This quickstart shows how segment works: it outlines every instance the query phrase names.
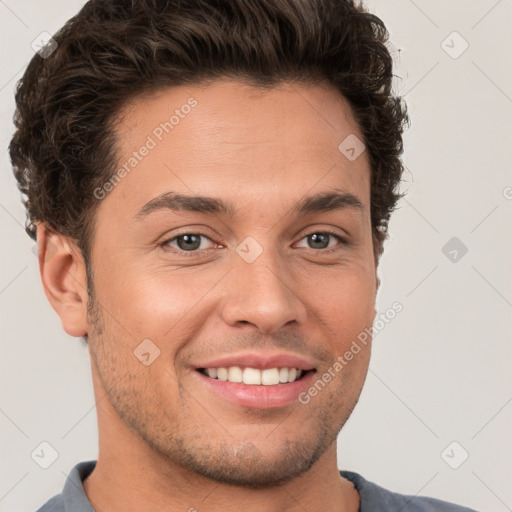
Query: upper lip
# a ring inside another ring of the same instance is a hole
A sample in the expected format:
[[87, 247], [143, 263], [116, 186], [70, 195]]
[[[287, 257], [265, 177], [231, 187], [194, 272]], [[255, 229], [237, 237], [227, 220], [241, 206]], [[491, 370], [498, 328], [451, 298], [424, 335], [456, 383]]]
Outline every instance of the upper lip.
[[225, 356], [202, 362], [196, 365], [196, 368], [208, 368], [231, 367], [235, 366], [256, 368], [261, 370], [273, 368], [295, 368], [306, 371], [315, 369], [315, 363], [310, 359], [291, 354], [283, 353], [269, 353], [247, 352], [241, 354]]

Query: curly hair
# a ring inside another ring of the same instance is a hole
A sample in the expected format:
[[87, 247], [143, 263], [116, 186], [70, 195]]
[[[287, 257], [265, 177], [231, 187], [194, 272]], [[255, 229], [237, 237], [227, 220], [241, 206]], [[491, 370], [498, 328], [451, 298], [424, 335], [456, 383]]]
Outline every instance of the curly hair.
[[27, 212], [26, 231], [35, 240], [37, 222], [43, 222], [51, 229], [73, 239], [81, 250], [87, 265], [93, 240], [95, 214], [99, 200], [92, 191], [114, 173], [118, 164], [114, 128], [116, 117], [128, 102], [138, 96], [161, 88], [200, 83], [228, 76], [261, 87], [271, 87], [285, 81], [318, 83], [328, 81], [349, 101], [363, 134], [371, 169], [371, 221], [376, 253], [381, 255], [390, 216], [401, 196], [398, 190], [403, 170], [400, 156], [403, 150], [402, 133], [408, 120], [405, 102], [392, 94], [392, 58], [387, 47], [388, 33], [382, 21], [353, 0], [91, 0], [53, 36], [56, 49], [49, 55], [35, 53], [16, 89], [15, 132], [9, 146], [11, 162]]

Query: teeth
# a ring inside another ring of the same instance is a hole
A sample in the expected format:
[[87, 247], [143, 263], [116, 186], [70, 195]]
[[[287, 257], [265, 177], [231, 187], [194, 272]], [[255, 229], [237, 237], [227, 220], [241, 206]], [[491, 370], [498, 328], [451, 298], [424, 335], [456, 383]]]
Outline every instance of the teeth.
[[243, 380], [244, 384], [253, 385], [260, 385], [261, 383], [261, 371], [257, 369], [253, 368], [245, 368], [243, 374]]
[[230, 367], [228, 370], [228, 381], [236, 383], [241, 383], [243, 380], [243, 373], [241, 368], [239, 367]]
[[274, 385], [279, 384], [279, 369], [275, 368], [271, 369], [266, 369], [262, 371], [261, 372], [261, 381], [263, 385]]
[[243, 369], [237, 366], [231, 367], [208, 368], [204, 371], [210, 378], [237, 383], [243, 383], [249, 385], [276, 385], [280, 383], [290, 383], [302, 377], [303, 371], [296, 368], [275, 368], [260, 370], [255, 368], [247, 367]]
[[228, 373], [226, 368], [218, 368], [217, 371], [217, 378], [222, 381], [227, 381], [228, 379]]

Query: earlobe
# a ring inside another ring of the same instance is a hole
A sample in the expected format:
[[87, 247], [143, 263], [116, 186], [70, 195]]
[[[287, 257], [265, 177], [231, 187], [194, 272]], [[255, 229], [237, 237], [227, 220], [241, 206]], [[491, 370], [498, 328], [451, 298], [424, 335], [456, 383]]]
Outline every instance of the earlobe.
[[44, 291], [50, 303], [59, 316], [65, 332], [74, 337], [80, 337], [87, 334], [87, 309], [88, 299], [85, 263], [82, 255], [76, 244], [67, 237], [53, 231], [45, 224], [39, 223], [37, 229], [38, 252], [39, 266]]

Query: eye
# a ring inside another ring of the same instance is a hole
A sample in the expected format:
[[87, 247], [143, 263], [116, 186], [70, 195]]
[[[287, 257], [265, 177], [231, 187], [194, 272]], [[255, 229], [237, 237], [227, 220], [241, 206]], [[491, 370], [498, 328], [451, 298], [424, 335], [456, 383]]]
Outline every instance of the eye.
[[[164, 250], [171, 248], [185, 256], [192, 256], [202, 252], [209, 252], [210, 249], [220, 246], [204, 234], [188, 232], [189, 233], [183, 233], [166, 240], [159, 244]], [[329, 231], [318, 231], [309, 234], [301, 239], [306, 241], [310, 246], [305, 248], [310, 250], [328, 253], [339, 250], [338, 244], [347, 245], [347, 241], [336, 233]], [[202, 242], [206, 240], [211, 242], [214, 247], [204, 247], [208, 244]]]
[[198, 233], [185, 233], [174, 237], [165, 241], [160, 244], [163, 248], [171, 247], [179, 251], [190, 252], [203, 251], [207, 250], [202, 243], [202, 239], [211, 240], [210, 238], [205, 235]]
[[[317, 231], [319, 232], [310, 233], [301, 240], [306, 240], [307, 243], [312, 245], [305, 248], [316, 250], [321, 250], [325, 252], [329, 252], [339, 249], [336, 246], [336, 242], [346, 245], [346, 241], [339, 235], [333, 232], [327, 231]], [[328, 249], [327, 251], [324, 249]]]

